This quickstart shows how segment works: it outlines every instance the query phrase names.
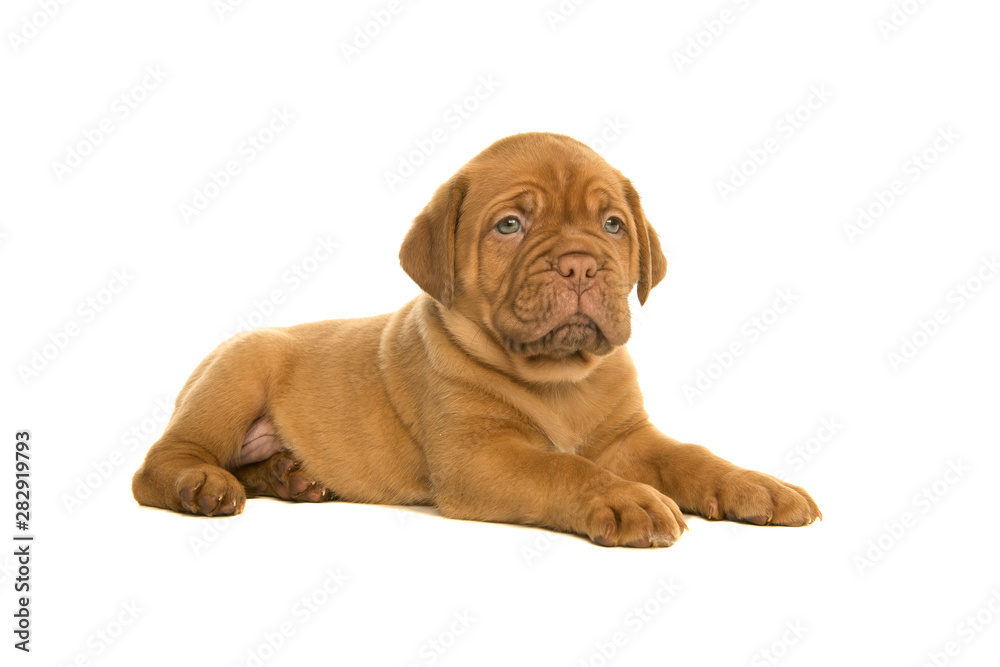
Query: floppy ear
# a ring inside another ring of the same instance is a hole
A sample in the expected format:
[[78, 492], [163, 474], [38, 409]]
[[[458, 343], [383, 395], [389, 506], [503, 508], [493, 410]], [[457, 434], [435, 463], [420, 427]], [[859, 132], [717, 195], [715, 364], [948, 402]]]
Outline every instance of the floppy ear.
[[666, 273], [667, 267], [667, 261], [662, 251], [658, 236], [646, 217], [641, 206], [639, 195], [629, 180], [625, 178], [624, 185], [626, 199], [636, 223], [639, 248], [639, 273], [637, 294], [640, 305], [644, 304], [648, 296], [650, 290], [662, 280]]
[[414, 220], [402, 244], [399, 255], [400, 263], [405, 272], [426, 292], [446, 306], [450, 306], [454, 295], [455, 269], [455, 242], [459, 212], [465, 192], [465, 180], [457, 174], [437, 189], [431, 200]]

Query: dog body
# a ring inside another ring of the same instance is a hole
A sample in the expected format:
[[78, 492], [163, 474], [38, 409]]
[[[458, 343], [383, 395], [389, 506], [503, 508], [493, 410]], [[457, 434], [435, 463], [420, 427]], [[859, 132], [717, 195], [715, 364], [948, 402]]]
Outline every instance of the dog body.
[[435, 505], [447, 517], [532, 524], [585, 535], [602, 545], [670, 546], [686, 527], [681, 510], [706, 517], [803, 526], [821, 515], [806, 491], [764, 474], [738, 468], [700, 447], [669, 439], [648, 423], [631, 358], [623, 346], [630, 336], [629, 292], [637, 286], [640, 303], [666, 272], [666, 261], [631, 183], [583, 144], [559, 135], [528, 133], [497, 141], [442, 185], [409, 230], [400, 253], [401, 265], [425, 292], [395, 313], [370, 318], [337, 320], [249, 332], [226, 341], [198, 366], [180, 393], [170, 422], [133, 479], [133, 494], [141, 504], [208, 515], [239, 514], [248, 494], [310, 501], [339, 499], [356, 502]]

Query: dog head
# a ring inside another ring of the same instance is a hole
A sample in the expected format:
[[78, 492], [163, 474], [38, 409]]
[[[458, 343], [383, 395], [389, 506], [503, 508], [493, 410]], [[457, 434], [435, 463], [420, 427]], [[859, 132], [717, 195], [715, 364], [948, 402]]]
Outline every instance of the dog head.
[[627, 341], [631, 333], [628, 294], [637, 285], [639, 303], [644, 303], [650, 290], [665, 276], [666, 262], [657, 236], [644, 214], [636, 191], [629, 180], [586, 145], [563, 135], [526, 132], [497, 141], [470, 161], [436, 191], [407, 234], [400, 251], [401, 266], [420, 287], [449, 310], [462, 314], [491, 336], [507, 353], [525, 360], [591, 360], [608, 354]]

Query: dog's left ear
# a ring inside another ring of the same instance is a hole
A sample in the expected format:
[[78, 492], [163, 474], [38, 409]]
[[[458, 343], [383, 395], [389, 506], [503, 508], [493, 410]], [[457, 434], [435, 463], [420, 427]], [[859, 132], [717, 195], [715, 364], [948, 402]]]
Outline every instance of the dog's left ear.
[[639, 248], [639, 273], [637, 294], [640, 305], [644, 304], [651, 289], [663, 279], [667, 270], [667, 261], [662, 251], [658, 236], [646, 217], [641, 206], [639, 195], [629, 180], [625, 179], [623, 184], [627, 203], [630, 208], [637, 227], [637, 232]]
[[415, 219], [402, 244], [399, 255], [400, 263], [405, 272], [426, 292], [446, 307], [451, 305], [455, 288], [455, 243], [459, 213], [466, 189], [465, 179], [461, 174], [457, 174], [437, 189], [431, 200]]

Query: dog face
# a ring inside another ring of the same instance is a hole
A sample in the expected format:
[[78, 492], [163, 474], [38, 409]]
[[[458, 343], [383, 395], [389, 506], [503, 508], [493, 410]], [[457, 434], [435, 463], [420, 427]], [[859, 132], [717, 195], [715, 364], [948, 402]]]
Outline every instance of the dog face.
[[589, 147], [566, 136], [530, 132], [499, 140], [474, 158], [440, 188], [410, 228], [399, 255], [404, 270], [435, 299], [476, 323], [510, 354], [529, 359], [560, 360], [606, 356], [630, 337], [629, 292], [637, 284], [640, 304], [665, 274], [666, 263], [656, 234], [646, 219], [632, 184]]

